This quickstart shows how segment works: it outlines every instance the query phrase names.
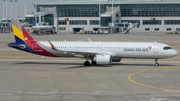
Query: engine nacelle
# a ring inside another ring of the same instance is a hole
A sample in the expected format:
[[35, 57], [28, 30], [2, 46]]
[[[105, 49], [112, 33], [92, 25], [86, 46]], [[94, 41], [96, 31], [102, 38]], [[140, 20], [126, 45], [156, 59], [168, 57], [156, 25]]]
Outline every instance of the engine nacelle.
[[105, 65], [106, 64], [110, 64], [111, 62], [111, 55], [96, 55], [96, 57], [94, 57], [94, 62], [95, 60], [96, 64], [104, 64]]
[[112, 62], [120, 62], [121, 60], [121, 58], [112, 58]]

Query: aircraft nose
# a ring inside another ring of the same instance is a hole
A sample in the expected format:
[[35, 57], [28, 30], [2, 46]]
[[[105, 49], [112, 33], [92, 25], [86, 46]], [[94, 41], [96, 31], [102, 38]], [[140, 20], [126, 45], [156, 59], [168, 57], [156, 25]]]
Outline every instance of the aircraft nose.
[[177, 51], [173, 50], [172, 55], [175, 56], [177, 55]]

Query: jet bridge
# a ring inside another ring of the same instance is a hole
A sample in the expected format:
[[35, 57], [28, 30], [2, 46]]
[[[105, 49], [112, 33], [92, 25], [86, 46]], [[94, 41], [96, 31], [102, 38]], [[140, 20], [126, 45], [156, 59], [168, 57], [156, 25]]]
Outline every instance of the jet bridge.
[[51, 11], [47, 11], [43, 12], [39, 12], [34, 15], [37, 16], [39, 19], [39, 23], [44, 22], [51, 23], [49, 24], [54, 25], [54, 21], [53, 12]]
[[129, 32], [132, 28], [139, 28], [139, 23], [135, 22], [137, 23], [126, 22], [122, 22], [121, 15], [120, 6], [114, 7], [113, 8], [113, 13], [112, 11], [112, 7], [110, 6], [106, 6], [106, 10], [107, 10], [106, 12], [100, 15], [101, 21], [100, 23], [101, 27], [100, 25], [100, 30], [105, 31], [109, 31], [115, 33], [119, 33], [121, 32], [125, 34]]
[[127, 34], [130, 30], [130, 29], [134, 28], [138, 28], [138, 26], [139, 28], [138, 23], [130, 23], [125, 22], [121, 23], [109, 23], [110, 28], [111, 28], [113, 27], [113, 31], [114, 33], [123, 32], [123, 34]]

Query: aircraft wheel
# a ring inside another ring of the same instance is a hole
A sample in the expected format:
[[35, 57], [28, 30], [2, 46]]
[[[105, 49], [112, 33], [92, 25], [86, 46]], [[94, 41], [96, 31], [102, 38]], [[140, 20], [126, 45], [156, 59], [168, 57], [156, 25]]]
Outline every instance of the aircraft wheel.
[[155, 59], [155, 66], [159, 66], [158, 59]]
[[51, 34], [48, 32], [46, 32], [46, 34]]
[[156, 63], [155, 66], [159, 66], [159, 63]]
[[90, 62], [89, 61], [85, 61], [84, 64], [84, 66], [89, 66], [90, 64]]
[[95, 65], [96, 65], [96, 62], [92, 60], [92, 64]]
[[39, 33], [39, 32], [35, 32], [37, 36]]

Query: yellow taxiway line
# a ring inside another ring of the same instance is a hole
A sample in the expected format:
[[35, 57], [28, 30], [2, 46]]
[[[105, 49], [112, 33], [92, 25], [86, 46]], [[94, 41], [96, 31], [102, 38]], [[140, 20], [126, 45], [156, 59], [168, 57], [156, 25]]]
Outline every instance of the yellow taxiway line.
[[161, 69], [170, 68], [180, 68], [180, 66], [166, 66], [168, 67], [157, 68], [145, 70], [140, 71], [133, 73], [128, 76], [128, 79], [132, 82], [139, 85], [147, 87], [152, 88], [163, 90], [172, 91], [176, 92], [180, 92], [180, 90], [175, 90], [171, 89], [161, 88], [153, 86], [147, 85], [140, 83], [137, 82], [131, 79], [132, 76], [136, 74], [148, 71]]

